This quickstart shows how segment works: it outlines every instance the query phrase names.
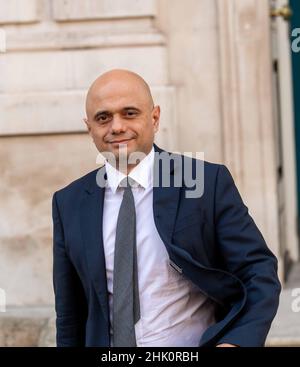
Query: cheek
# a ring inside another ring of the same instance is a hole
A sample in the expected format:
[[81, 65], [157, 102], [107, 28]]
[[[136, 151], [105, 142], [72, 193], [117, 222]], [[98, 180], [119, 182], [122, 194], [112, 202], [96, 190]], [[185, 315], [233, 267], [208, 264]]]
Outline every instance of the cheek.
[[99, 150], [101, 150], [106, 149], [107, 143], [105, 143], [104, 137], [105, 135], [103, 133], [96, 129], [93, 129], [95, 130], [91, 132], [91, 136], [94, 143], [98, 149]]
[[145, 121], [143, 120], [141, 121], [140, 121], [136, 124], [133, 126], [133, 130], [136, 132], [140, 139], [148, 138], [149, 136], [153, 135], [154, 131], [153, 130], [154, 128], [149, 121]]
[[95, 139], [99, 140], [103, 140], [105, 136], [107, 133], [108, 129], [104, 129], [103, 127], [99, 128], [101, 127], [96, 127], [93, 131], [92, 133]]

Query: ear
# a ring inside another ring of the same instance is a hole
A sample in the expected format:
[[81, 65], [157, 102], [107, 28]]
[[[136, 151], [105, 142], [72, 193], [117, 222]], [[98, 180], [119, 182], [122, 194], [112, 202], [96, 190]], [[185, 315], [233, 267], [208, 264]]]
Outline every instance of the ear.
[[160, 106], [158, 105], [154, 107], [152, 113], [152, 121], [154, 129], [155, 134], [157, 132], [159, 127], [160, 113]]
[[88, 132], [90, 135], [91, 129], [89, 122], [87, 118], [83, 118], [83, 120], [85, 123], [87, 127]]

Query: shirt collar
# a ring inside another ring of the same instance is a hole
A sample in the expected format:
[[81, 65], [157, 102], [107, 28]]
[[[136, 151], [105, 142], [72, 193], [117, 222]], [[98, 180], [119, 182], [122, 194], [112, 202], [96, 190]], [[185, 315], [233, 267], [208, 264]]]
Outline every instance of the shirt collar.
[[[132, 169], [128, 176], [136, 182], [142, 187], [146, 189], [153, 184], [153, 176], [154, 154], [154, 147], [152, 147], [151, 151]], [[107, 161], [105, 161], [105, 165], [107, 177], [107, 184], [110, 189], [115, 193], [120, 183], [126, 176], [125, 174], [118, 170]]]

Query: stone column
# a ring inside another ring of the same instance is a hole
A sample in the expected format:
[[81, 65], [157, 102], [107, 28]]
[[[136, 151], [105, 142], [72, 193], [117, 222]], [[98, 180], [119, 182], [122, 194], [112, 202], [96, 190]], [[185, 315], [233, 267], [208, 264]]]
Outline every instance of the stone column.
[[[269, 10], [269, 4], [267, 0], [217, 0], [219, 27], [221, 91], [222, 133], [224, 161], [231, 170], [241, 191], [246, 196], [246, 203], [250, 203], [250, 212], [254, 215], [255, 219], [272, 251], [279, 256], [281, 266], [279, 250], [277, 181], [276, 162], [275, 129], [274, 117], [272, 113], [272, 73]], [[280, 275], [282, 270], [280, 266]]]

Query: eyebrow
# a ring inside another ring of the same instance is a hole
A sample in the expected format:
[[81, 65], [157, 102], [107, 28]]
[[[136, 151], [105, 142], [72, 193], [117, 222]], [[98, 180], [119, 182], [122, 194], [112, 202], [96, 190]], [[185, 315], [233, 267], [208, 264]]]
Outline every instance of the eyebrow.
[[[108, 110], [100, 110], [99, 112], [98, 110], [94, 116], [94, 119], [98, 119], [96, 118], [103, 114], [111, 114], [112, 112]], [[140, 112], [142, 111], [138, 108], [134, 106], [127, 106], [122, 108], [121, 107], [121, 111], [135, 110], [139, 112]]]

